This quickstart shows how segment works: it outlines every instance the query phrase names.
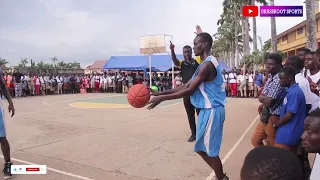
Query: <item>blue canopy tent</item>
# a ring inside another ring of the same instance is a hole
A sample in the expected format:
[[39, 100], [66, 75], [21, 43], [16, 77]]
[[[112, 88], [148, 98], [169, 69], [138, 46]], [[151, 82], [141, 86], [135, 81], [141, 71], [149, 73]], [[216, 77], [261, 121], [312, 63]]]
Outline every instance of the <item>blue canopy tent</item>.
[[[107, 62], [103, 67], [104, 70], [108, 70], [115, 69], [123, 70], [144, 71], [149, 71], [149, 59], [148, 55], [139, 55], [137, 56], [111, 56], [109, 60]], [[172, 70], [172, 62], [171, 55], [166, 54], [162, 55], [152, 55], [152, 60], [151, 71], [155, 72], [160, 71], [165, 71]], [[225, 64], [224, 60], [220, 60], [219, 63], [222, 68], [222, 70], [228, 71], [232, 70]], [[177, 58], [183, 60], [183, 55], [179, 54], [181, 55], [177, 55]]]
[[[138, 56], [112, 56], [103, 67], [104, 70], [118, 69], [121, 70], [140, 70], [147, 71], [149, 68], [149, 57], [146, 55], [140, 55]], [[172, 64], [171, 55], [152, 55], [151, 65], [152, 69], [150, 70], [155, 71], [165, 71], [169, 70], [172, 66]], [[178, 60], [179, 59], [183, 59], [183, 55], [177, 55]]]
[[232, 68], [229, 68], [226, 64], [224, 60], [220, 60], [219, 63], [219, 64], [221, 67], [221, 69], [226, 71], [227, 72], [232, 70]]

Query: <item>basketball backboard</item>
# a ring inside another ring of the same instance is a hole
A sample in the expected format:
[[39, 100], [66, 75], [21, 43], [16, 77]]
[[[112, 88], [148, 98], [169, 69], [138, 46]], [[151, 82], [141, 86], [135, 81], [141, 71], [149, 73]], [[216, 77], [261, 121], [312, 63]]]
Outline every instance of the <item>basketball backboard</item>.
[[166, 49], [167, 44], [166, 42], [168, 38], [168, 37], [172, 37], [167, 35], [161, 34], [157, 34], [159, 35], [154, 35], [140, 36], [139, 41], [140, 39], [140, 54], [160, 53], [166, 53], [167, 51], [167, 47]]

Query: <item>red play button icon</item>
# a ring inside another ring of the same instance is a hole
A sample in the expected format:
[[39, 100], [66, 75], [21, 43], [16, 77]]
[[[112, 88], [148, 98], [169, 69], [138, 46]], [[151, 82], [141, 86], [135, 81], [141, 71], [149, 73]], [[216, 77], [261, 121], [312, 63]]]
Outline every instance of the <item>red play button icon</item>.
[[259, 10], [258, 6], [243, 6], [242, 9], [242, 15], [245, 17], [254, 17], [258, 16], [259, 12]]

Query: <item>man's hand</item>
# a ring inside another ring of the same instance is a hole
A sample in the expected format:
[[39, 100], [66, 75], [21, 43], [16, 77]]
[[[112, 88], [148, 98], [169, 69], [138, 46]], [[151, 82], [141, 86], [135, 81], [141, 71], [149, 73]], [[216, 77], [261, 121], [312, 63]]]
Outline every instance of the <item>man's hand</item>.
[[197, 35], [199, 34], [202, 33], [202, 30], [200, 26], [198, 25], [196, 25], [196, 32], [193, 32]]
[[175, 46], [170, 40], [170, 49], [173, 50], [174, 50]]
[[258, 112], [260, 115], [264, 106], [263, 105], [263, 104], [260, 104], [258, 108]]
[[310, 90], [314, 93], [319, 96], [319, 88], [317, 84], [312, 81], [310, 77], [307, 77], [307, 79], [310, 85]]
[[152, 89], [149, 87], [148, 87], [150, 94], [154, 96], [159, 96], [161, 93], [158, 91], [156, 91]]
[[163, 101], [164, 101], [163, 96], [158, 96], [153, 98], [148, 102], [148, 106], [149, 105], [147, 109], [151, 110], [152, 109], [156, 107], [158, 105]]
[[10, 114], [10, 111], [12, 115], [11, 116], [12, 118], [15, 114], [15, 109], [13, 103], [9, 103], [8, 109]]

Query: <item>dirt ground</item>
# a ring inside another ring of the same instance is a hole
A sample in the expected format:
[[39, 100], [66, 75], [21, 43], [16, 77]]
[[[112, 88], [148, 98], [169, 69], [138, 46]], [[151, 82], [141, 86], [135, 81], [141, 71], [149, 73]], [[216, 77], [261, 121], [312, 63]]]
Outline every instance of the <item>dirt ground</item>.
[[[34, 164], [47, 165], [47, 175], [16, 175], [14, 179], [21, 180], [112, 180], [212, 180], [212, 171], [197, 154], [193, 152], [193, 143], [188, 143], [187, 139], [190, 135], [186, 113], [180, 100], [165, 102], [159, 107], [150, 111], [145, 108], [135, 109], [128, 106], [125, 95], [113, 94], [78, 94], [74, 95], [60, 95], [14, 99], [16, 110], [16, 116], [12, 119], [7, 112], [7, 103], [2, 101], [6, 114], [6, 123], [8, 138], [11, 145], [12, 157], [14, 164]], [[220, 156], [224, 164], [224, 170], [232, 180], [238, 180], [240, 170], [244, 157], [252, 148], [250, 138], [257, 122], [257, 111], [258, 101], [254, 99], [227, 99], [226, 117], [222, 147]]]

